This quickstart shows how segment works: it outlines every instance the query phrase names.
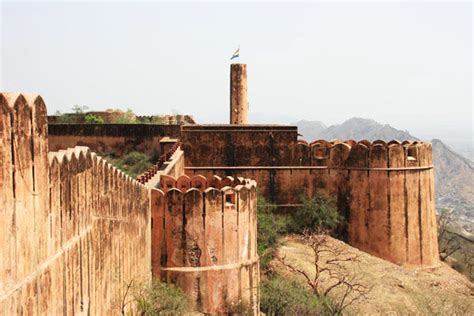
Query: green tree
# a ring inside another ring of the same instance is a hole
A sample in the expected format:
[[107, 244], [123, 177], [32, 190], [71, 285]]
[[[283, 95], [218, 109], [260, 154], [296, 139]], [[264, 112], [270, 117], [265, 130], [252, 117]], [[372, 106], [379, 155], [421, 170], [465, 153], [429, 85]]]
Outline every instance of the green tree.
[[289, 227], [289, 231], [291, 232], [300, 234], [306, 231], [321, 233], [333, 232], [336, 227], [342, 222], [342, 218], [337, 209], [336, 199], [332, 198], [329, 198], [320, 193], [316, 193], [313, 197], [309, 198], [304, 195], [301, 196], [302, 206], [295, 212], [292, 215]]
[[263, 196], [259, 195], [257, 199], [257, 243], [258, 253], [260, 257], [261, 270], [266, 270], [271, 260], [273, 259], [280, 234], [286, 232], [287, 223], [285, 216], [275, 214], [276, 205], [267, 201]]
[[77, 115], [73, 114], [65, 113], [58, 116], [57, 121], [58, 123], [65, 124], [73, 124], [78, 123], [78, 119]]
[[103, 118], [101, 117], [99, 117], [93, 114], [87, 114], [85, 117], [85, 122], [88, 123], [99, 124], [103, 124], [104, 122]]

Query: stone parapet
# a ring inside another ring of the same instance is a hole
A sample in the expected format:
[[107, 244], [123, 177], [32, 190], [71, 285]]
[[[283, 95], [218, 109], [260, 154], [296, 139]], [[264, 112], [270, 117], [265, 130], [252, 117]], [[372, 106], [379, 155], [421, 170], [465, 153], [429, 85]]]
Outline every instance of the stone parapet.
[[80, 147], [48, 153], [46, 107], [41, 96], [7, 93], [0, 94], [0, 314], [11, 315], [21, 314], [32, 315], [84, 314], [103, 315], [129, 312], [134, 305], [120, 306], [127, 282], [151, 279], [151, 241], [150, 192], [145, 187], [116, 169], [85, 147]]
[[[185, 172], [190, 176], [200, 173], [207, 176], [215, 175], [229, 175], [254, 178], [258, 182], [260, 192], [278, 206], [281, 211], [295, 212], [301, 206], [300, 195], [312, 196], [319, 192], [336, 198], [338, 210], [348, 221], [347, 237], [350, 244], [374, 255], [401, 265], [416, 267], [429, 267], [439, 263], [436, 218], [434, 195], [434, 178], [432, 162], [432, 148], [430, 143], [418, 141], [408, 141], [400, 142], [395, 140], [387, 142], [380, 140], [372, 142], [365, 140], [357, 142], [353, 140], [342, 141], [338, 140], [330, 141], [318, 140], [311, 143], [297, 141], [294, 147], [288, 146], [287, 151], [294, 156], [289, 161], [295, 164], [263, 165], [215, 165], [214, 161], [220, 158], [212, 157], [207, 166], [185, 166]], [[255, 151], [255, 147], [247, 146], [250, 152]], [[183, 143], [183, 148], [193, 148], [187, 146]], [[194, 157], [198, 154], [192, 153]]]
[[252, 180], [228, 177], [222, 179], [218, 177], [207, 178], [198, 175], [192, 177], [182, 176], [177, 179], [169, 176], [162, 176], [160, 181], [161, 189], [152, 191], [152, 217], [153, 221], [152, 244], [162, 247], [153, 247], [152, 254], [153, 275], [167, 282], [174, 283], [181, 287], [199, 311], [212, 314], [223, 313], [230, 304], [244, 303], [250, 305], [254, 315], [258, 313], [259, 300], [258, 296], [259, 274], [256, 233], [256, 184]]

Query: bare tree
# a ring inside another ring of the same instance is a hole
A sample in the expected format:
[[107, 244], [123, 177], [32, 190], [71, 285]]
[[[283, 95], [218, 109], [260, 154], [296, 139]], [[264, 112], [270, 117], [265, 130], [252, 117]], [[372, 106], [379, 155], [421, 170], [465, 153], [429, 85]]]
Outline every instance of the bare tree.
[[87, 109], [88, 111], [88, 107], [86, 106], [80, 106], [76, 104], [72, 107], [72, 111], [77, 114], [83, 114]]
[[314, 273], [310, 273], [301, 268], [286, 261], [286, 257], [277, 256], [276, 259], [291, 271], [303, 276], [313, 293], [318, 296], [328, 296], [331, 292], [336, 291], [340, 294], [334, 300], [333, 313], [339, 313], [355, 302], [366, 299], [371, 288], [362, 284], [356, 275], [349, 271], [344, 267], [344, 263], [349, 262], [359, 263], [360, 259], [358, 255], [347, 251], [344, 247], [335, 245], [329, 245], [329, 235], [312, 233], [307, 231], [299, 238], [311, 248], [314, 256], [313, 261]]
[[440, 210], [440, 213], [438, 217], [438, 238], [440, 257], [441, 260], [444, 261], [449, 257], [461, 249], [461, 245], [459, 240], [456, 235], [452, 233], [452, 225], [456, 217], [454, 209], [447, 209], [445, 208]]
[[134, 301], [134, 298], [129, 298], [129, 294], [131, 294], [131, 290], [132, 290], [134, 285], [134, 281], [133, 279], [131, 280], [125, 284], [125, 290], [123, 294], [120, 299], [120, 305], [121, 315], [125, 315], [127, 306]]

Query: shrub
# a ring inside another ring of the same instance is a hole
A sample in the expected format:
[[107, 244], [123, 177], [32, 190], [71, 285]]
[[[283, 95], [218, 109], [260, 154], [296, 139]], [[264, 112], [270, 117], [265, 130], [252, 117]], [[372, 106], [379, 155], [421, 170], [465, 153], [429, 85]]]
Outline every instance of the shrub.
[[253, 309], [249, 302], [244, 301], [232, 302], [226, 301], [225, 304], [225, 314], [230, 315], [252, 315], [253, 313]]
[[287, 223], [286, 218], [281, 215], [275, 214], [276, 205], [269, 203], [263, 196], [259, 195], [257, 201], [257, 245], [260, 258], [261, 269], [265, 271], [273, 257], [279, 235], [286, 231]]
[[145, 172], [148, 168], [152, 166], [152, 157], [140, 152], [133, 151], [128, 153], [121, 157], [117, 157], [113, 154], [109, 155], [103, 155], [105, 159], [117, 168], [124, 172], [130, 176], [135, 177]]
[[121, 124], [134, 124], [139, 123], [135, 115], [131, 109], [129, 109], [125, 112], [118, 110], [115, 111], [120, 113], [120, 114], [114, 121], [114, 123]]
[[104, 122], [103, 118], [101, 117], [99, 117], [93, 114], [87, 114], [85, 117], [85, 122], [88, 123], [99, 124], [103, 124]]
[[164, 122], [164, 121], [161, 116], [157, 115], [155, 115], [148, 118], [149, 117], [142, 118], [140, 122], [142, 123], [153, 124], [163, 124]]
[[79, 123], [81, 117], [78, 115], [65, 113], [58, 116], [57, 121], [58, 123], [67, 124], [74, 124]]
[[164, 124], [164, 121], [162, 117], [158, 115], [154, 115], [156, 116], [152, 116], [151, 123], [154, 124]]
[[319, 233], [324, 232], [331, 232], [341, 223], [342, 218], [337, 209], [336, 199], [328, 198], [320, 193], [318, 193], [311, 198], [302, 195], [301, 198], [303, 204], [296, 212], [292, 213], [291, 220], [289, 224], [289, 231], [293, 233], [303, 233], [304, 231], [317, 232]]
[[173, 315], [185, 313], [191, 310], [189, 302], [181, 289], [171, 284], [166, 284], [158, 281], [154, 281], [150, 284], [138, 284], [133, 291], [133, 297], [136, 304], [136, 308], [139, 315], [151, 315], [168, 314]]
[[143, 153], [135, 151], [134, 151], [127, 153], [123, 158], [123, 163], [127, 165], [133, 165], [145, 160], [147, 160], [149, 159], [147, 155]]
[[329, 298], [316, 296], [295, 281], [289, 280], [275, 274], [267, 278], [264, 278], [261, 283], [261, 296], [260, 307], [262, 311], [267, 315], [331, 315], [330, 310], [331, 302]]
[[140, 162], [131, 166], [127, 169], [127, 173], [133, 177], [135, 177], [143, 173], [153, 165], [150, 161], [147, 161], [143, 160], [145, 161], [140, 161]]

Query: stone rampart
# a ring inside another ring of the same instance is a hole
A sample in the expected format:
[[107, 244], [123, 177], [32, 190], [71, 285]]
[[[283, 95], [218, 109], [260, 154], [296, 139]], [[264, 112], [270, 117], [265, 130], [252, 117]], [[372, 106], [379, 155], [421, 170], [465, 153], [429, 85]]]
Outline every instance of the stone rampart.
[[257, 252], [256, 227], [256, 185], [254, 181], [228, 177], [223, 179], [216, 177], [207, 178], [197, 175], [192, 177], [182, 176], [176, 179], [162, 174], [160, 181], [161, 190], [152, 189], [152, 243], [162, 247], [152, 247], [152, 257], [153, 275], [167, 282], [175, 283], [182, 288], [199, 311], [212, 314], [225, 312], [228, 306], [242, 302], [251, 306], [254, 315], [258, 313], [259, 299], [258, 295], [259, 275], [259, 265]]
[[181, 130], [181, 138], [182, 148], [185, 153], [185, 165], [190, 167], [193, 166], [278, 166], [293, 165], [294, 145], [297, 140], [297, 126], [265, 125], [184, 125]]
[[162, 125], [152, 124], [48, 124], [49, 136], [48, 140], [50, 149], [55, 151], [78, 146], [88, 146], [92, 151], [102, 153], [113, 153], [117, 155], [132, 151], [140, 151], [149, 154], [161, 154], [159, 144], [160, 139], [166, 136], [175, 137], [179, 137], [180, 133], [180, 126], [163, 124]]
[[111, 314], [120, 314], [127, 282], [151, 278], [151, 238], [150, 193], [145, 187], [116, 169], [86, 148], [78, 147], [48, 154], [46, 106], [40, 96], [3, 93], [0, 98], [0, 312], [6, 315], [25, 314], [29, 315], [82, 314], [102, 315]]
[[310, 143], [300, 141], [288, 146], [288, 151], [294, 154], [292, 160], [296, 165], [242, 166], [212, 166], [212, 160], [208, 166], [186, 166], [185, 170], [187, 175], [202, 174], [206, 176], [216, 175], [223, 176], [228, 175], [254, 178], [259, 184], [260, 192], [278, 205], [281, 209], [294, 211], [300, 204], [300, 197], [303, 193], [311, 197], [316, 191], [337, 197], [338, 209], [348, 220], [348, 237], [349, 243], [365, 251], [396, 263], [409, 266], [432, 266], [438, 262], [438, 252], [436, 218], [434, 203], [434, 184], [431, 148], [431, 143], [391, 141], [387, 143], [381, 140], [370, 142], [365, 140], [358, 142], [352, 140], [331, 142], [321, 140]]

